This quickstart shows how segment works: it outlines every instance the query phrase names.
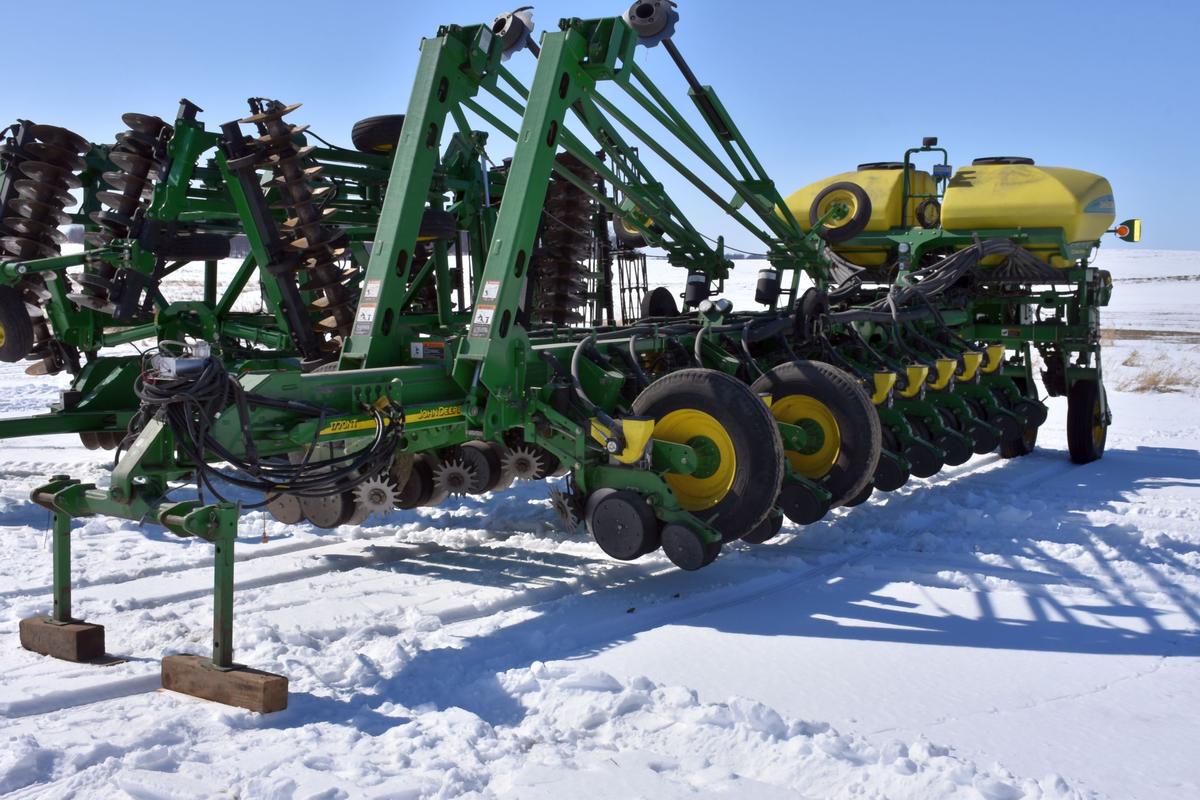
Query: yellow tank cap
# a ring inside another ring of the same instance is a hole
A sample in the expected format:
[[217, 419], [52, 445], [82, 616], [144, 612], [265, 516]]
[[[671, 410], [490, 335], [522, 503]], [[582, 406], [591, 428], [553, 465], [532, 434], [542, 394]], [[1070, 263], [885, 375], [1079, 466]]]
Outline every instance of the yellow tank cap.
[[929, 384], [933, 390], [938, 391], [945, 389], [953, 378], [957, 363], [955, 359], [944, 358], [936, 359], [936, 378]]
[[927, 365], [908, 365], [906, 368], [906, 376], [907, 382], [904, 389], [897, 390], [902, 397], [909, 398], [915, 397], [921, 390], [928, 377], [930, 369]]
[[890, 393], [897, 383], [898, 377], [896, 373], [892, 372], [876, 372], [873, 377], [874, 379], [874, 391], [872, 395], [872, 401], [874, 405], [881, 405], [886, 401]]
[[968, 382], [973, 380], [978, 372], [983, 360], [984, 356], [983, 352], [973, 351], [968, 351], [961, 354], [962, 370], [955, 376], [958, 381]]
[[1007, 348], [1002, 344], [992, 344], [986, 346], [985, 350], [987, 357], [987, 362], [980, 370], [985, 374], [991, 374], [997, 371], [1003, 363], [1003, 359]]

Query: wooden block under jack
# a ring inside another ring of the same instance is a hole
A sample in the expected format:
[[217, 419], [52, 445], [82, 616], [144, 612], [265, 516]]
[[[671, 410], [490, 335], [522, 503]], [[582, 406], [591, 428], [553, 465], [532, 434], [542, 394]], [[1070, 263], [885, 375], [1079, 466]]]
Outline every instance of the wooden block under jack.
[[215, 668], [210, 659], [194, 655], [170, 655], [162, 659], [161, 675], [163, 688], [197, 697], [262, 713], [268, 713], [285, 709], [287, 705], [287, 692], [288, 682], [286, 677], [238, 665], [228, 671]]
[[78, 621], [55, 623], [48, 617], [40, 616], [23, 619], [19, 624], [19, 634], [22, 647], [38, 653], [73, 662], [89, 662], [101, 659], [105, 656], [104, 626]]

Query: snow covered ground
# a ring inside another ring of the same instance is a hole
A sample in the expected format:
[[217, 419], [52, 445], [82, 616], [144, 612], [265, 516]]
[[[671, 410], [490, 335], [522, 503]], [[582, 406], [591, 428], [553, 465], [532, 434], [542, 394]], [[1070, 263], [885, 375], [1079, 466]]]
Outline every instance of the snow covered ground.
[[[107, 626], [109, 650], [125, 663], [104, 667], [65, 664], [20, 649], [16, 622], [50, 608], [47, 512], [27, 502], [28, 491], [56, 472], [103, 483], [109, 465], [69, 436], [0, 442], [0, 793], [23, 798], [355, 797], [651, 798], [1183, 798], [1200, 796], [1196, 714], [1200, 704], [1200, 425], [1194, 412], [1200, 373], [1200, 254], [1118, 250], [1099, 259], [1119, 281], [1104, 325], [1115, 330], [1106, 365], [1115, 419], [1103, 461], [1074, 468], [1065, 454], [1065, 402], [1055, 399], [1036, 454], [1010, 463], [988, 455], [803, 529], [792, 526], [767, 546], [735, 545], [705, 571], [681, 574], [659, 554], [629, 564], [607, 561], [585, 535], [560, 532], [543, 483], [326, 532], [246, 514], [238, 546], [236, 659], [290, 677], [289, 710], [264, 717], [158, 690], [158, 659], [167, 652], [206, 652], [211, 618], [211, 546], [103, 517], [76, 523], [75, 614]], [[0, 367], [0, 414], [15, 415], [43, 410], [63, 381], [27, 378], [16, 365]], [[731, 297], [753, 285], [755, 265], [743, 263]]]

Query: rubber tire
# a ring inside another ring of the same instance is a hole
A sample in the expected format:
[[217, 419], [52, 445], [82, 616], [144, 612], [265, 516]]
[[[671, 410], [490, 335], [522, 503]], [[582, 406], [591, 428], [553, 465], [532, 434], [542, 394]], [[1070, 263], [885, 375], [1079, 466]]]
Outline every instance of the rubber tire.
[[468, 489], [468, 494], [480, 494], [495, 491], [503, 475], [499, 455], [491, 448], [487, 442], [477, 441], [468, 441], [461, 446], [460, 453], [461, 460], [475, 471], [475, 478], [471, 483]]
[[0, 327], [4, 331], [3, 344], [0, 344], [0, 361], [14, 363], [23, 359], [31, 351], [34, 341], [34, 333], [33, 326], [20, 291], [10, 286], [0, 286]]
[[396, 508], [403, 510], [409, 510], [422, 506], [430, 500], [434, 492], [432, 469], [426, 459], [416, 458], [412, 465], [408, 480], [398, 493], [395, 503]]
[[438, 209], [427, 209], [423, 214], [419, 230], [419, 238], [424, 239], [432, 239], [448, 241], [454, 241], [458, 236], [458, 217], [453, 213]]
[[[961, 422], [949, 408], [938, 406], [937, 411], [945, 427], [949, 429], [952, 435], [942, 437], [937, 444], [946, 455], [945, 462], [947, 466], [959, 466], [969, 461], [973, 454], [973, 442], [968, 435], [963, 432]], [[960, 447], [960, 450], [955, 450], [956, 446]]]
[[632, 404], [632, 415], [659, 418], [675, 410], [694, 409], [710, 414], [724, 427], [732, 440], [737, 466], [730, 488], [723, 497], [710, 507], [697, 512], [728, 541], [739, 539], [756, 528], [773, 507], [780, 490], [785, 471], [783, 446], [775, 421], [766, 405], [750, 388], [730, 375], [711, 369], [691, 368], [669, 374], [655, 381], [639, 394]]
[[613, 217], [613, 224], [614, 236], [619, 247], [623, 249], [636, 249], [645, 248], [648, 244], [643, 234], [639, 231], [632, 231], [624, 225], [621, 217]]
[[[944, 468], [945, 464], [938, 452], [921, 447], [910, 454], [905, 454], [911, 465], [911, 474], [916, 477], [926, 479], [935, 475]], [[905, 416], [914, 435], [936, 449], [936, 445], [932, 440], [932, 435], [922, 419], [912, 414], [906, 414]]]
[[871, 497], [874, 492], [875, 488], [873, 484], [868, 484], [859, 495], [853, 498], [845, 504], [845, 507], [855, 507], [860, 505], [867, 501]]
[[873, 483], [877, 491], [887, 492], [896, 491], [908, 482], [912, 478], [907, 459], [902, 455], [898, 440], [892, 430], [886, 426], [881, 426], [882, 442], [883, 449], [894, 455], [899, 463], [892, 464], [882, 453], [874, 477]]
[[[614, 560], [631, 561], [657, 549], [660, 544], [660, 523], [653, 510], [642, 495], [630, 490], [600, 489], [588, 498], [585, 511], [586, 529], [603, 552]], [[633, 520], [640, 529], [635, 536], [613, 536], [615, 532], [607, 529], [597, 522], [597, 515], [621, 513]]]
[[662, 549], [672, 563], [679, 568], [686, 571], [694, 571], [712, 563], [720, 553], [721, 543], [705, 543], [698, 533], [682, 525], [676, 524], [668, 524], [662, 530]]
[[1071, 385], [1068, 394], [1067, 435], [1071, 461], [1077, 464], [1085, 464], [1097, 460], [1103, 456], [1107, 437], [1107, 425], [1099, 445], [1092, 438], [1092, 429], [1095, 419], [1095, 406], [1099, 399], [1102, 388], [1097, 380], [1078, 380]]
[[[984, 455], [996, 450], [1003, 438], [998, 434], [994, 435], [977, 427], [973, 427], [970, 433], [974, 453], [978, 455]], [[976, 419], [993, 427], [986, 407], [978, 398], [966, 398], [965, 401]]]
[[776, 366], [753, 383], [751, 389], [755, 394], [769, 393], [776, 399], [799, 393], [813, 397], [828, 407], [833, 413], [841, 435], [842, 445], [837, 460], [826, 476], [817, 478], [833, 496], [830, 508], [838, 507], [860, 494], [873, 477], [881, 447], [881, 428], [879, 418], [870, 397], [856, 380], [843, 370], [820, 361], [792, 361]]
[[742, 541], [753, 544], [763, 544], [774, 538], [782, 529], [784, 519], [782, 514], [771, 513], [751, 532], [742, 537]]
[[[1002, 459], [1008, 459], [1025, 456], [1035, 451], [1039, 426], [1035, 424], [1026, 427], [1022, 436], [1014, 437], [1002, 440], [999, 447], [999, 454]], [[1021, 391], [1022, 395], [1028, 396], [1028, 384], [1025, 378], [1013, 378], [1014, 382]]]
[[649, 291], [643, 296], [640, 308], [641, 318], [656, 317], [674, 317], [680, 314], [679, 308], [673, 293], [665, 287], [660, 286]]
[[836, 228], [826, 229], [819, 234], [828, 243], [839, 243], [847, 241], [865, 230], [872, 216], [872, 206], [870, 198], [866, 191], [858, 184], [848, 181], [839, 181], [826, 187], [814, 198], [809, 210], [809, 221], [811, 226], [816, 227], [821, 216], [819, 209], [824, 198], [835, 191], [847, 191], [854, 195], [857, 202], [857, 210], [854, 216]]
[[355, 148], [361, 152], [375, 154], [391, 154], [397, 145], [405, 119], [403, 114], [371, 116], [354, 123], [351, 134], [351, 140]]

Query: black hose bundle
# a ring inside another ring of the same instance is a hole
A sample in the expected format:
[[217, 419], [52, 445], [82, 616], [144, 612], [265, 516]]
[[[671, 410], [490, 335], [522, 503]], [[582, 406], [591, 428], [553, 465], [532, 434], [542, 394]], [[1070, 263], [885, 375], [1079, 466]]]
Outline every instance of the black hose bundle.
[[[317, 417], [316, 432], [322, 429], [328, 409], [298, 401], [289, 401], [246, 392], [217, 356], [179, 360], [187, 364], [172, 376], [154, 368], [144, 369], [133, 387], [142, 405], [130, 429], [137, 430], [151, 418], [161, 419], [173, 435], [179, 452], [196, 466], [201, 497], [206, 486], [220, 501], [226, 499], [213, 483], [217, 480], [264, 494], [266, 499], [246, 507], [259, 507], [281, 493], [322, 498], [350, 491], [364, 480], [389, 468], [403, 432], [403, 419], [372, 406], [369, 410], [375, 418], [375, 435], [367, 447], [314, 460], [313, 455], [319, 446], [317, 432], [298, 464], [283, 458], [260, 458], [250, 427], [250, 407], [276, 408]], [[236, 412], [243, 443], [244, 455], [237, 455], [210, 433], [219, 416], [231, 408]], [[233, 470], [220, 470], [207, 462], [212, 457], [229, 465]]]

